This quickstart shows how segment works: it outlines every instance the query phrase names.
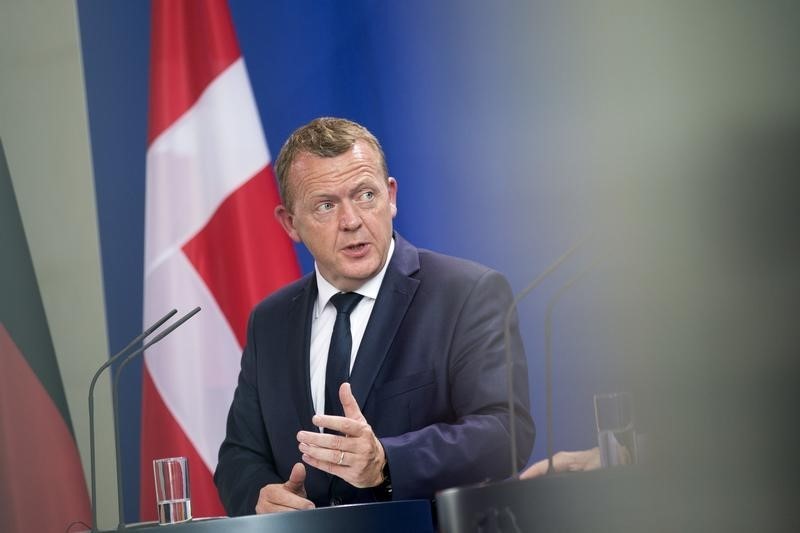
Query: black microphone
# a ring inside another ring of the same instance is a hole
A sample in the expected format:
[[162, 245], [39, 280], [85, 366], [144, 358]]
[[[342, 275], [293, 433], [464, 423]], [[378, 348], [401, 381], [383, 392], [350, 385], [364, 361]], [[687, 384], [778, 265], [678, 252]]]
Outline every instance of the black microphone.
[[547, 475], [554, 473], [553, 457], [554, 455], [553, 447], [552, 412], [552, 317], [555, 306], [564, 294], [576, 285], [593, 267], [593, 265], [583, 271], [572, 277], [559, 288], [554, 295], [548, 302], [545, 317], [545, 373], [546, 395], [546, 422], [548, 466]]
[[95, 373], [91, 381], [89, 389], [88, 398], [89, 429], [90, 437], [90, 472], [92, 519], [92, 532], [97, 532], [96, 476], [95, 442], [94, 419], [94, 391], [96, 383], [101, 373], [114, 362], [125, 354], [134, 346], [139, 342], [148, 336], [170, 318], [177, 313], [177, 309], [173, 309], [135, 338], [121, 350], [102, 364]]
[[113, 399], [113, 414], [115, 438], [117, 473], [118, 511], [118, 516], [119, 522], [117, 528], [118, 532], [126, 528], [124, 518], [124, 501], [122, 477], [121, 462], [121, 444], [119, 432], [119, 414], [118, 401], [119, 379], [123, 369], [128, 363], [147, 349], [162, 340], [201, 310], [199, 306], [193, 309], [176, 321], [171, 324], [151, 340], [127, 356], [118, 367], [115, 373], [112, 391]]
[[511, 351], [510, 323], [519, 302], [544, 281], [546, 277], [554, 271], [565, 261], [570, 257], [590, 239], [590, 234], [579, 241], [558, 258], [549, 266], [526, 287], [515, 296], [514, 300], [507, 310], [504, 323], [504, 335], [508, 388], [508, 402], [510, 421], [510, 438], [511, 478], [517, 478], [517, 450], [514, 392], [513, 387], [513, 359]]

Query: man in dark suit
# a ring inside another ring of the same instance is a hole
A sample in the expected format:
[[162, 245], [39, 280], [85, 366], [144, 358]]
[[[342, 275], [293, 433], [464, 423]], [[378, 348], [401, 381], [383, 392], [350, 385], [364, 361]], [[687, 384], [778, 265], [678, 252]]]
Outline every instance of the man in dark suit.
[[[275, 165], [283, 202], [274, 213], [291, 238], [306, 245], [315, 259], [315, 271], [264, 299], [251, 314], [239, 381], [228, 418], [226, 438], [221, 447], [214, 481], [229, 515], [263, 513], [344, 503], [432, 497], [438, 489], [506, 477], [510, 471], [508, 389], [504, 356], [504, 317], [513, 297], [506, 278], [482, 265], [415, 248], [392, 230], [398, 184], [388, 174], [381, 145], [368, 130], [348, 120], [321, 118], [297, 130], [283, 147]], [[524, 465], [533, 445], [534, 429], [529, 410], [526, 360], [514, 315], [511, 330], [518, 453], [517, 469]]]

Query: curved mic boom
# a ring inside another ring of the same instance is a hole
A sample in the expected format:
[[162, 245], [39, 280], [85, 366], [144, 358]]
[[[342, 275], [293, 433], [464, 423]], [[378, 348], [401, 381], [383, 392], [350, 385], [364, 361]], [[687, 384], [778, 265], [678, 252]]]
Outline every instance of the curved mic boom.
[[565, 261], [570, 257], [590, 239], [592, 235], [587, 235], [576, 243], [550, 265], [515, 297], [512, 303], [507, 310], [504, 323], [504, 335], [508, 388], [508, 402], [510, 421], [510, 438], [511, 478], [517, 478], [517, 452], [514, 394], [513, 385], [513, 359], [510, 344], [510, 323], [519, 302], [544, 281], [546, 277], [554, 271]]
[[118, 531], [125, 529], [124, 512], [124, 500], [122, 480], [121, 459], [121, 444], [119, 432], [118, 385], [120, 376], [124, 368], [129, 362], [142, 353], [148, 348], [160, 341], [200, 311], [202, 309], [198, 306], [187, 313], [164, 330], [151, 340], [127, 356], [118, 367], [115, 371], [112, 391], [113, 399], [113, 407], [117, 472], [118, 510]]
[[88, 394], [88, 402], [90, 449], [90, 472], [92, 519], [92, 531], [97, 532], [96, 480], [95, 440], [94, 421], [94, 390], [97, 381], [102, 372], [117, 360], [128, 352], [134, 346], [148, 336], [157, 329], [170, 318], [177, 313], [177, 309], [173, 309], [135, 338], [126, 346], [102, 364], [95, 373], [91, 381]]
[[548, 465], [547, 474], [554, 474], [553, 457], [552, 402], [552, 317], [555, 306], [564, 294], [576, 285], [582, 278], [586, 276], [593, 267], [593, 264], [586, 269], [575, 275], [562, 285], [548, 302], [545, 317], [545, 356], [546, 404], [546, 421]]

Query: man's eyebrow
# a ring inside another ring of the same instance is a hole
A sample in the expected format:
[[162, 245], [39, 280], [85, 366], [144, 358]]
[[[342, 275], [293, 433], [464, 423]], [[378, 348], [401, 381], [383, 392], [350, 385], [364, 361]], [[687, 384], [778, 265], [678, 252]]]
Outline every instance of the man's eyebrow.
[[354, 184], [348, 193], [351, 195], [357, 194], [363, 190], [368, 189], [374, 192], [376, 196], [380, 196], [380, 187], [376, 182], [375, 178], [369, 177], [365, 177]]
[[371, 177], [364, 176], [354, 183], [353, 187], [351, 188], [352, 192], [365, 186], [374, 186], [373, 178]]
[[309, 198], [314, 201], [317, 201], [323, 199], [334, 199], [338, 196], [336, 194], [328, 192], [318, 192], [310, 195]]

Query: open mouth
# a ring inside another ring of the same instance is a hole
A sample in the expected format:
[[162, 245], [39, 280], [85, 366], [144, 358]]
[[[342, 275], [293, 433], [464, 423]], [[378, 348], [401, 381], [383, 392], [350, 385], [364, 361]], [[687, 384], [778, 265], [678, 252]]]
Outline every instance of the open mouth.
[[357, 243], [345, 247], [344, 250], [347, 253], [351, 255], [357, 255], [361, 254], [365, 252], [368, 245], [367, 243]]

